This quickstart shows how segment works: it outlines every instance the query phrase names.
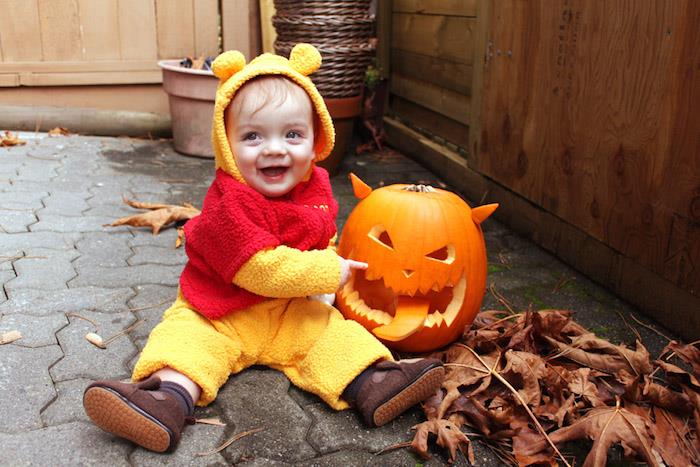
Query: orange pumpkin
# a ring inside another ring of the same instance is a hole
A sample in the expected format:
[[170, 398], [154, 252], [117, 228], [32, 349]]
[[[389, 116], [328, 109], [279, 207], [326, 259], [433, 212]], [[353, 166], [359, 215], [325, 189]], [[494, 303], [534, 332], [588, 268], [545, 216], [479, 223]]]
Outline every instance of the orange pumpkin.
[[487, 269], [486, 250], [480, 225], [499, 205], [491, 204], [472, 209], [454, 193], [421, 185], [393, 185], [373, 190], [358, 178], [351, 174], [355, 195], [362, 200], [351, 213], [344, 227], [338, 249], [340, 256], [369, 263], [368, 270], [355, 272], [337, 296], [336, 304], [346, 318], [355, 320], [371, 331], [389, 347], [399, 351], [422, 352], [433, 350], [448, 344], [461, 336], [466, 325], [471, 324], [481, 305], [485, 288]]

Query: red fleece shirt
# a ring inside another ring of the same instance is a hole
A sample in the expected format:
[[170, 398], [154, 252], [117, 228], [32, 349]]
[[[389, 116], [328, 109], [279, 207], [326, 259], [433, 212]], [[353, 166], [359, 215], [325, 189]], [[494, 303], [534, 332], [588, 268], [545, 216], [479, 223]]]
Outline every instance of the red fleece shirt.
[[198, 312], [210, 319], [218, 319], [231, 312], [245, 308], [262, 301], [266, 298], [239, 287], [231, 282], [239, 269], [258, 251], [283, 245], [304, 251], [314, 249], [325, 249], [336, 232], [335, 220], [339, 206], [332, 195], [328, 173], [322, 168], [314, 167], [310, 181], [299, 183], [289, 194], [279, 198], [267, 198], [249, 186], [238, 181], [222, 170], [217, 170], [216, 176], [205, 197], [201, 214], [187, 222], [184, 228], [186, 241], [185, 246], [188, 260], [180, 279], [180, 288], [185, 298]]

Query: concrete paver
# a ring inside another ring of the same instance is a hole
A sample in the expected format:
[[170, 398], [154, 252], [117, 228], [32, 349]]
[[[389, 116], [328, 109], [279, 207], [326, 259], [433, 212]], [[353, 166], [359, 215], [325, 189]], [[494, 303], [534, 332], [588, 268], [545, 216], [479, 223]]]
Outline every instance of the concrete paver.
[[[176, 296], [179, 274], [186, 260], [183, 250], [175, 250], [176, 230], [170, 227], [154, 237], [148, 229], [127, 227], [111, 228], [102, 226], [115, 218], [139, 212], [123, 204], [123, 195], [143, 201], [176, 203], [189, 202], [199, 206], [213, 176], [213, 161], [177, 155], [168, 141], [73, 136], [52, 138], [41, 134], [21, 133], [28, 145], [0, 150], [0, 333], [19, 329], [25, 338], [0, 347], [0, 427], [1, 465], [140, 465], [353, 466], [436, 466], [446, 464], [446, 454], [433, 446], [434, 459], [425, 463], [405, 449], [383, 449], [411, 439], [411, 427], [424, 419], [417, 407], [381, 429], [366, 429], [355, 412], [333, 412], [319, 398], [293, 387], [281, 373], [257, 366], [229, 379], [214, 404], [196, 411], [198, 417], [220, 418], [226, 427], [199, 424], [186, 427], [180, 448], [173, 454], [154, 454], [106, 434], [88, 422], [81, 405], [82, 390], [95, 378], [126, 378], [153, 327]], [[563, 308], [575, 310], [577, 321], [614, 342], [633, 342], [634, 334], [624, 321], [641, 313], [491, 218], [483, 224], [489, 260], [489, 281], [516, 309]], [[392, 183], [424, 183], [445, 187], [436, 176], [398, 153], [347, 156], [340, 174], [331, 179], [340, 205], [339, 229], [356, 203], [346, 172], [353, 171], [373, 188]], [[106, 339], [139, 320], [144, 323], [102, 350], [85, 341], [86, 332], [96, 331]], [[202, 457], [196, 454], [211, 450], [236, 433], [260, 427], [265, 429], [234, 443], [220, 453]], [[666, 342], [648, 329], [635, 325], [653, 356]], [[475, 440], [475, 452], [479, 465], [497, 465], [500, 461], [484, 445]], [[492, 293], [485, 294], [483, 309], [504, 308]], [[462, 455], [454, 465], [468, 465]]]

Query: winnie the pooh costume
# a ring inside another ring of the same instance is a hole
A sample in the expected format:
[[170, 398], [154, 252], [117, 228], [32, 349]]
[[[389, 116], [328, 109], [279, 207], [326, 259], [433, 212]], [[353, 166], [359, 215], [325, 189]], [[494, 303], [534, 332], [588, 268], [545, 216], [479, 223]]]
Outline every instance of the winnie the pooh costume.
[[[246, 64], [241, 52], [225, 52], [214, 61], [212, 69], [220, 81], [216, 95], [212, 134], [217, 174], [205, 197], [201, 214], [185, 224], [187, 263], [181, 276], [178, 297], [151, 334], [135, 366], [131, 383], [98, 380], [87, 388], [82, 399], [87, 413], [99, 427], [155, 451], [171, 450], [177, 445], [185, 420], [192, 415], [193, 402], [203, 407], [213, 401], [228, 377], [252, 365], [264, 365], [282, 372], [298, 387], [317, 395], [335, 410], [356, 406], [369, 426], [384, 424], [437, 389], [445, 371], [437, 360], [395, 363], [389, 350], [359, 323], [345, 319], [336, 308], [307, 296], [336, 292], [342, 281], [342, 260], [331, 245], [338, 207], [333, 197], [327, 172], [313, 164], [301, 181], [283, 196], [268, 198], [252, 188], [241, 174], [226, 131], [226, 110], [240, 88], [259, 76], [281, 76], [304, 89], [315, 112], [313, 163], [329, 156], [334, 144], [334, 126], [322, 98], [308, 76], [322, 64], [319, 52], [309, 44], [297, 44], [288, 59], [265, 53]], [[184, 387], [152, 375], [162, 369], [171, 369], [187, 377], [202, 390], [196, 402]]]

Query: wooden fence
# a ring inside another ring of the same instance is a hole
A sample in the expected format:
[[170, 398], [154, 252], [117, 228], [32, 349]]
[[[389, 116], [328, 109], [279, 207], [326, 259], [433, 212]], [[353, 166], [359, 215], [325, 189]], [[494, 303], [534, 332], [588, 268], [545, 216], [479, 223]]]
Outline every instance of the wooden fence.
[[653, 314], [686, 337], [696, 338], [700, 331], [700, 115], [700, 3], [690, 0], [662, 0], [599, 2], [592, 0], [478, 0], [468, 1], [394, 0], [390, 24], [384, 38], [390, 37], [390, 113], [387, 123], [391, 142], [418, 157], [474, 198], [501, 202], [500, 217], [587, 274]]
[[[156, 61], [163, 59], [216, 55], [224, 48], [237, 48], [249, 56], [257, 54], [260, 47], [258, 9], [258, 0], [0, 0], [0, 88], [4, 88], [4, 100], [15, 104], [45, 102], [46, 93], [38, 89], [28, 91], [27, 87], [134, 85], [159, 84], [163, 80]], [[125, 95], [112, 88], [118, 96], [105, 105], [104, 99], [109, 99], [109, 87], [93, 88], [80, 91], [90, 93], [79, 102], [98, 102], [102, 106], [139, 106], [144, 99], [143, 90], [134, 93], [131, 102], [124, 102]], [[61, 88], [63, 92], [53, 94], [53, 105], [76, 105], [68, 100], [77, 90]], [[162, 111], [167, 112], [165, 97], [159, 86], [150, 87], [160, 101]]]

